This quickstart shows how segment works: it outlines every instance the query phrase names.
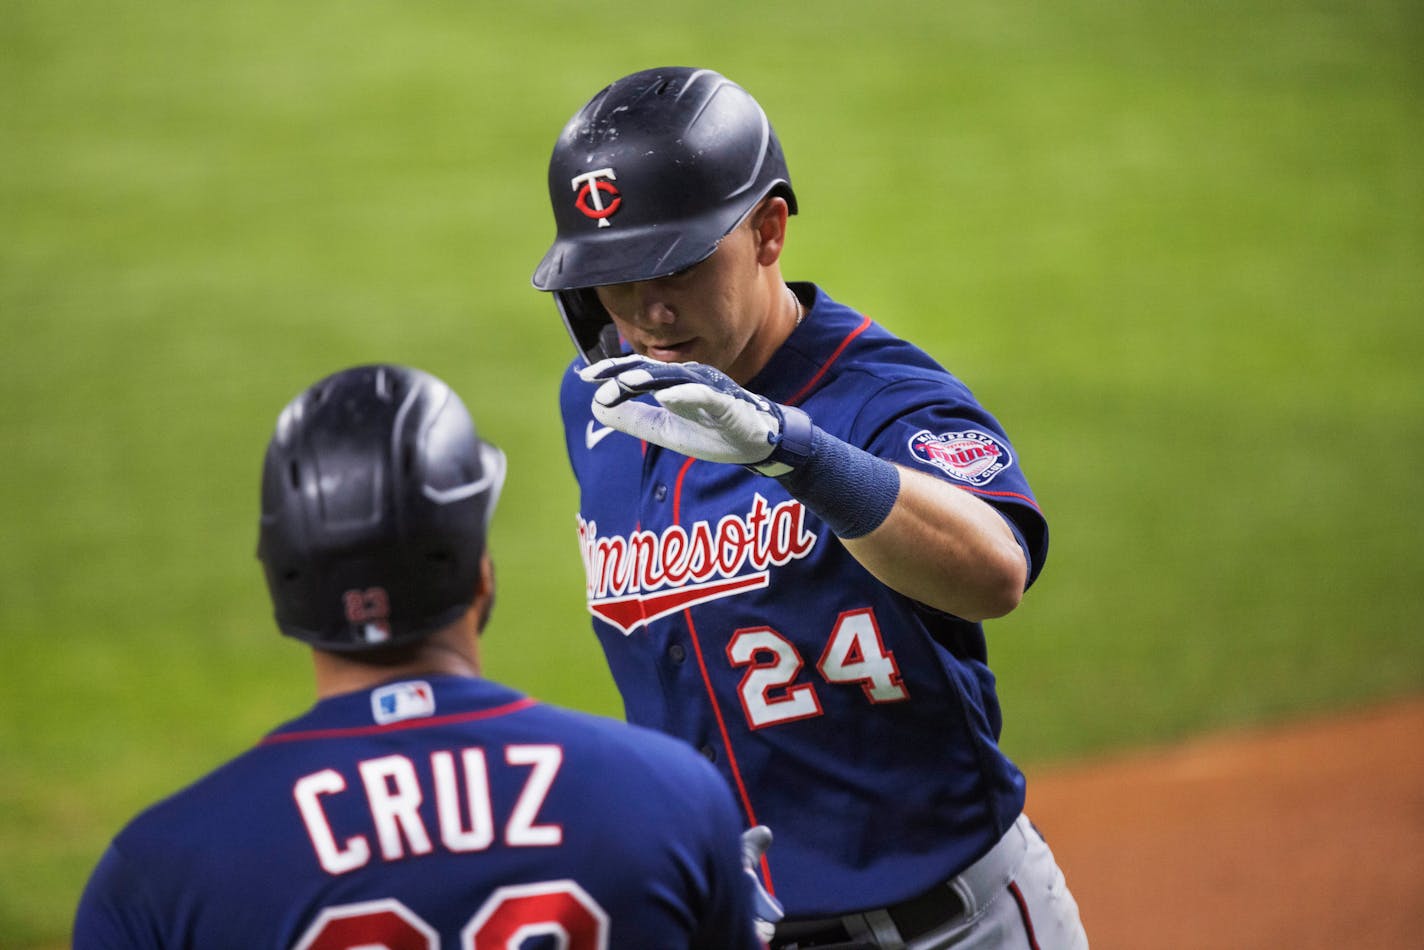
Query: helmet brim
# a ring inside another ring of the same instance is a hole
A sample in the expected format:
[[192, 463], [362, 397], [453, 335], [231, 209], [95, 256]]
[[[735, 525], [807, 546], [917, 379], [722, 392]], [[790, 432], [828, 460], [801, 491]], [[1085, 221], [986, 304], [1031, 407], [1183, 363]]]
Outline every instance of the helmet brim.
[[698, 217], [680, 220], [671, 224], [656, 224], [614, 232], [609, 229], [591, 229], [587, 235], [557, 237], [533, 273], [532, 286], [543, 291], [569, 290], [655, 279], [668, 276], [691, 267], [710, 256], [744, 216], [745, 208], [730, 206], [715, 209]]

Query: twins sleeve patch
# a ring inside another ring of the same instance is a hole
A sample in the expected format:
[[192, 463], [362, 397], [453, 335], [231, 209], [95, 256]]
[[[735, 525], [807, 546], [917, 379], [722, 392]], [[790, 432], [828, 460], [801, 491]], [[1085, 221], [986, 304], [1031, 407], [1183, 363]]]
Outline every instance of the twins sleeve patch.
[[917, 460], [941, 470], [952, 478], [973, 486], [984, 486], [1012, 464], [1012, 455], [1007, 445], [989, 433], [979, 430], [934, 434], [922, 429], [909, 440], [909, 448]]

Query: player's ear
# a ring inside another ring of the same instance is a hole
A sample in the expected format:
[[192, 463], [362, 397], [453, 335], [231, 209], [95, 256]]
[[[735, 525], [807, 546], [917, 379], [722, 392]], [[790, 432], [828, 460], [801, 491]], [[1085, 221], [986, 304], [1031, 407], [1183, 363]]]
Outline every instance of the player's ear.
[[758, 263], [763, 266], [770, 266], [778, 261], [784, 247], [789, 211], [789, 206], [784, 198], [773, 195], [763, 200], [751, 214], [750, 223], [755, 237]]
[[481, 556], [480, 573], [472, 607], [477, 611], [476, 632], [482, 634], [491, 614], [495, 598], [495, 573], [493, 563], [487, 549]]

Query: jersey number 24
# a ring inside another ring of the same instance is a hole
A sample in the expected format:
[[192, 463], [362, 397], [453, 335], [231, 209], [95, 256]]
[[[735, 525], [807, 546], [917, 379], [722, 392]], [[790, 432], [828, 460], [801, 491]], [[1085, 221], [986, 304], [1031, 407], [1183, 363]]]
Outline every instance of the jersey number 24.
[[[727, 644], [727, 656], [734, 667], [747, 667], [738, 689], [746, 719], [753, 729], [822, 715], [822, 707], [814, 683], [796, 683], [805, 664], [795, 645], [769, 626], [737, 629]], [[909, 698], [892, 652], [886, 650], [872, 610], [868, 608], [841, 613], [836, 622], [816, 667], [826, 683], [836, 685], [860, 685], [869, 703], [900, 702]]]

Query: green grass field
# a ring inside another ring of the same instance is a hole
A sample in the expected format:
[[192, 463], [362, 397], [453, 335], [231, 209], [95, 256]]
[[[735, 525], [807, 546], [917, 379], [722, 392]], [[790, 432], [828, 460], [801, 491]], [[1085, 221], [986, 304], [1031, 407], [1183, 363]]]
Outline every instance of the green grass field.
[[928, 348], [969, 383], [1009, 428], [1054, 528], [1048, 570], [1017, 613], [989, 628], [1007, 716], [1005, 745], [1027, 765], [1411, 694], [1424, 689], [1424, 592], [1416, 547], [1424, 527], [1418, 473], [1424, 466], [1424, 11], [1409, 0], [1214, 0], [816, 4], [544, 4], [493, 6], [451, 0], [212, 4], [13, 0], [0, 6], [0, 638], [0, 947], [63, 946], [77, 893], [108, 838], [135, 811], [242, 749], [311, 700], [303, 649], [274, 633], [254, 552], [259, 462], [278, 409], [316, 377], [360, 361], [403, 361], [439, 374], [465, 396], [484, 432], [508, 451], [513, 472], [493, 534], [502, 591], [487, 641], [487, 672], [547, 700], [614, 715], [621, 711], [584, 614], [572, 491], [558, 431], [555, 380], [572, 352], [550, 302], [527, 282], [553, 231], [543, 176], [560, 125], [601, 83], [644, 66], [681, 63], [718, 67], [757, 94], [779, 128], [801, 202], [784, 265]]

